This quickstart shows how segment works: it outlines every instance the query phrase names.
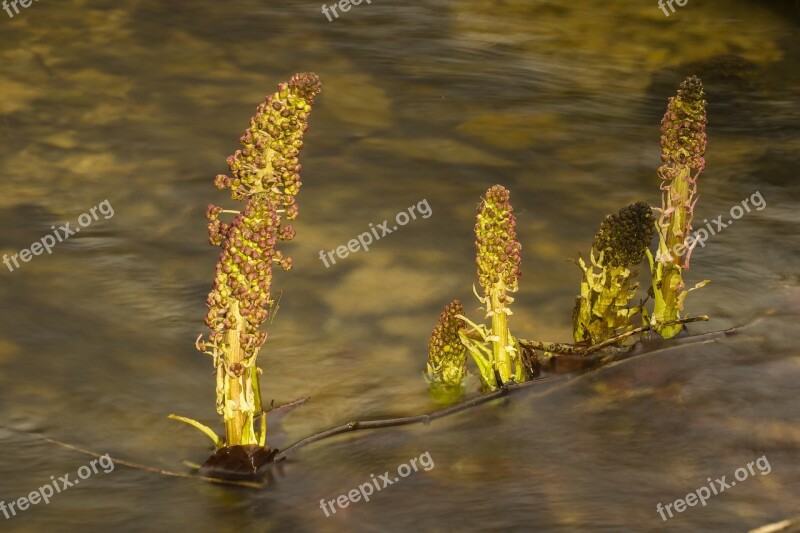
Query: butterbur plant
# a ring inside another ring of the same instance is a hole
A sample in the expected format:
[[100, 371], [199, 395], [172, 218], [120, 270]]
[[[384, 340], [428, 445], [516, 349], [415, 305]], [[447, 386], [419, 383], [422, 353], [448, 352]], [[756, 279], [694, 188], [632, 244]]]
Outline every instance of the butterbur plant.
[[[567, 368], [591, 368], [626, 350], [619, 345], [629, 337], [655, 328], [665, 339], [675, 335], [685, 323], [709, 319], [705, 316], [679, 318], [686, 297], [682, 277], [691, 249], [687, 242], [697, 195], [697, 179], [704, 167], [706, 117], [702, 85], [695, 76], [683, 81], [676, 97], [671, 99], [661, 126], [662, 162], [659, 172], [663, 204], [657, 221], [646, 202], [636, 202], [604, 218], [593, 241], [588, 264], [579, 256], [583, 282], [573, 312], [573, 345], [516, 338], [509, 329], [509, 319], [521, 272], [521, 250], [509, 191], [499, 184], [489, 188], [481, 200], [474, 227], [479, 290], [472, 286], [488, 324], [478, 324], [465, 316], [464, 306], [456, 299], [444, 308], [430, 338], [426, 377], [434, 401], [451, 405], [465, 393], [468, 353], [477, 367], [483, 390], [496, 392], [482, 396], [485, 401], [508, 393], [540, 373], [564, 363]], [[312, 106], [321, 86], [316, 74], [296, 74], [260, 105], [241, 138], [242, 148], [228, 158], [229, 175], [218, 174], [213, 183], [221, 190], [229, 190], [232, 199], [243, 203], [240, 211], [209, 205], [207, 211], [210, 244], [221, 247], [204, 322], [211, 332], [195, 341], [198, 349], [211, 357], [215, 377], [216, 409], [225, 423], [222, 437], [206, 425], [188, 418], [169, 415], [200, 430], [213, 440], [217, 450], [200, 469], [201, 474], [235, 479], [259, 477], [278, 452], [267, 445], [267, 423], [260, 384], [263, 373], [257, 362], [268, 335], [264, 328], [275, 303], [272, 296], [274, 265], [288, 271], [293, 263], [279, 248], [280, 243], [294, 239], [295, 229], [286, 223], [299, 215], [296, 197], [301, 186], [299, 157]], [[447, 414], [476, 403], [472, 400], [459, 406], [442, 409], [430, 415], [381, 421], [352, 422], [300, 440], [282, 453], [340, 432], [405, 424]], [[645, 254], [649, 259], [655, 310], [648, 315], [643, 304], [630, 306], [638, 287], [635, 280]], [[660, 240], [655, 258], [647, 249], [655, 233]], [[631, 319], [641, 312], [645, 325], [634, 327]], [[541, 359], [535, 350], [546, 353], [547, 359]], [[232, 213], [230, 223], [221, 217]]]
[[573, 313], [573, 335], [576, 343], [597, 344], [631, 328], [631, 318], [642, 310], [639, 306], [631, 308], [629, 303], [634, 296], [638, 285], [633, 281], [655, 232], [655, 219], [649, 205], [644, 202], [637, 202], [622, 209], [617, 213], [606, 216], [594, 238], [588, 266], [580, 256], [577, 262], [583, 273], [580, 291]]
[[[521, 246], [516, 237], [516, 222], [506, 189], [498, 184], [490, 188], [481, 202], [475, 226], [478, 273], [482, 294], [472, 288], [491, 322], [490, 327], [459, 316], [468, 327], [458, 329], [459, 337], [477, 366], [484, 390], [495, 391], [510, 382], [520, 383], [544, 369], [541, 353], [547, 358], [547, 368], [582, 368], [605, 360], [583, 356], [618, 354], [624, 340], [653, 329], [666, 339], [675, 336], [687, 323], [708, 320], [707, 316], [680, 318], [686, 296], [682, 275], [688, 267], [692, 245], [688, 238], [697, 197], [697, 178], [705, 167], [706, 123], [704, 92], [700, 80], [693, 76], [683, 81], [676, 97], [671, 98], [661, 125], [662, 163], [657, 173], [661, 179], [662, 203], [657, 221], [651, 207], [645, 202], [634, 203], [604, 218], [594, 238], [588, 262], [579, 256], [578, 265], [582, 272], [581, 288], [573, 309], [573, 344], [516, 338], [508, 328], [512, 295], [518, 288]], [[638, 287], [636, 278], [645, 255], [649, 261], [654, 305], [651, 313], [645, 307], [646, 300], [631, 306]], [[648, 246], [657, 233], [658, 248], [654, 258]], [[632, 319], [640, 314], [642, 325], [635, 326]], [[521, 347], [525, 348], [524, 361]]]
[[460, 339], [459, 331], [466, 326], [460, 317], [464, 315], [464, 309], [462, 303], [458, 300], [454, 300], [443, 310], [429, 340], [429, 352], [426, 378], [430, 386], [430, 393], [435, 402], [446, 404], [459, 399], [464, 391], [464, 380], [466, 373], [466, 363], [467, 349]]
[[460, 335], [476, 363], [485, 389], [494, 390], [510, 381], [522, 382], [524, 373], [518, 342], [509, 331], [508, 318], [511, 314], [510, 304], [514, 301], [510, 294], [517, 291], [521, 259], [521, 245], [516, 238], [516, 221], [510, 201], [510, 192], [501, 185], [495, 185], [488, 190], [480, 203], [475, 228], [478, 274], [479, 282], [483, 290], [483, 295], [475, 294], [486, 312], [486, 318], [491, 318], [491, 328], [473, 323], [464, 317], [480, 338], [476, 339], [463, 330]]
[[[298, 158], [312, 103], [321, 89], [318, 77], [310, 72], [294, 76], [258, 107], [249, 127], [241, 138], [242, 148], [227, 159], [232, 176], [218, 175], [214, 184], [221, 189], [230, 189], [232, 198], [245, 202], [242, 211], [226, 210], [210, 204], [207, 210], [209, 243], [222, 247], [212, 287], [206, 302], [208, 310], [205, 320], [210, 332], [206, 340], [197, 339], [197, 348], [210, 356], [215, 370], [217, 411], [224, 419], [225, 437], [217, 436], [213, 430], [194, 420], [174, 415], [170, 417], [192, 424], [210, 437], [218, 448], [241, 446], [266, 446], [266, 416], [263, 410], [259, 381], [262, 373], [256, 362], [268, 335], [262, 330], [274, 303], [271, 293], [273, 265], [278, 265], [284, 270], [290, 269], [293, 263], [277, 248], [278, 242], [291, 240], [295, 234], [293, 227], [283, 223], [283, 219], [294, 220], [299, 213], [295, 198], [301, 184]], [[223, 222], [219, 217], [226, 212], [235, 214], [230, 223]]]
[[[681, 331], [682, 325], [672, 323], [680, 317], [688, 291], [684, 291], [683, 271], [689, 268], [689, 260], [694, 244], [688, 242], [692, 227], [691, 223], [697, 199], [697, 179], [705, 167], [706, 135], [706, 105], [702, 83], [697, 77], [692, 76], [682, 82], [676, 96], [671, 98], [661, 124], [661, 155], [662, 163], [657, 172], [661, 180], [662, 206], [657, 225], [659, 244], [655, 258], [648, 252], [651, 271], [654, 305], [651, 322], [657, 332], [664, 338], [671, 338]], [[706, 284], [706, 280], [693, 287], [698, 288]]]

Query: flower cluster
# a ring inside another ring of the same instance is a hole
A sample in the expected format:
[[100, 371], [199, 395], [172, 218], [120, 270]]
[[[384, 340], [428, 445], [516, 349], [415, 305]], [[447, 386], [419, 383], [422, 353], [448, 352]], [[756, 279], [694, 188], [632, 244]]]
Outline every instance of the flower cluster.
[[[692, 244], [683, 241], [690, 231], [697, 192], [697, 178], [705, 168], [706, 132], [706, 105], [702, 83], [694, 76], [683, 81], [675, 97], [670, 98], [667, 111], [661, 123], [662, 163], [657, 172], [661, 179], [662, 205], [659, 210], [642, 201], [631, 204], [604, 218], [594, 238], [588, 261], [579, 255], [577, 263], [582, 272], [580, 291], [573, 310], [573, 344], [534, 341], [515, 338], [508, 326], [521, 272], [521, 244], [517, 241], [516, 224], [508, 190], [499, 184], [490, 188], [480, 202], [475, 224], [477, 273], [482, 292], [472, 288], [485, 313], [486, 323], [474, 322], [465, 316], [458, 300], [451, 303], [442, 314], [429, 342], [428, 379], [434, 394], [460, 384], [465, 371], [463, 363], [464, 349], [476, 364], [483, 391], [492, 391], [532, 378], [545, 366], [542, 357], [585, 356], [601, 352], [616, 353], [624, 339], [650, 328], [666, 338], [674, 336], [686, 323], [708, 318], [679, 319], [688, 291], [684, 291], [682, 273], [687, 267]], [[638, 290], [636, 279], [645, 256], [649, 262], [652, 285], [653, 312], [647, 313], [646, 300], [630, 305]], [[600, 359], [586, 358], [581, 362], [568, 359], [551, 360], [549, 368], [559, 369], [562, 360], [568, 367], [594, 365]], [[649, 249], [654, 235], [658, 235], [658, 248], [655, 254]], [[632, 321], [638, 313], [644, 326], [636, 329]], [[659, 211], [657, 221], [653, 211]]]
[[704, 155], [706, 150], [706, 103], [702, 83], [695, 75], [686, 79], [681, 83], [676, 96], [669, 99], [667, 110], [661, 122], [661, 131], [662, 165], [659, 170], [662, 179], [671, 179], [675, 177], [677, 167], [684, 165], [699, 172], [703, 170], [705, 165]]
[[487, 293], [494, 287], [502, 283], [507, 290], [515, 292], [520, 274], [521, 246], [516, 237], [516, 219], [512, 213], [513, 209], [509, 201], [510, 195], [509, 191], [501, 185], [495, 185], [487, 191], [481, 205], [475, 226], [478, 272], [479, 282]]
[[630, 267], [641, 263], [645, 255], [645, 251], [649, 245], [655, 233], [655, 221], [651, 207], [645, 202], [641, 201], [630, 205], [613, 214], [606, 216], [593, 240], [593, 251], [599, 259], [601, 265]]
[[[275, 249], [276, 242], [282, 231], [278, 215], [266, 194], [259, 194], [250, 198], [243, 211], [229, 224], [212, 235], [212, 239], [222, 239], [222, 252], [218, 261], [213, 286], [207, 300], [208, 312], [204, 323], [212, 330], [209, 341], [221, 351], [228, 331], [239, 330], [239, 340], [245, 360], [255, 357], [259, 347], [265, 342], [267, 334], [258, 330], [268, 317], [268, 308], [271, 304], [270, 289], [272, 277], [272, 263], [278, 263], [287, 271], [291, 266], [291, 260]], [[243, 323], [237, 324], [238, 318], [231, 312], [233, 301], [237, 304], [237, 312]]]
[[692, 217], [697, 198], [697, 177], [705, 169], [706, 133], [706, 104], [702, 84], [697, 77], [691, 76], [681, 83], [676, 96], [669, 99], [667, 110], [661, 122], [661, 138], [662, 164], [657, 171], [661, 180], [662, 200], [662, 214], [659, 221], [660, 232], [665, 245], [665, 250], [660, 249], [656, 260], [675, 264], [679, 268], [687, 268], [691, 251], [683, 258], [673, 258], [669, 252], [690, 234]]
[[301, 166], [297, 158], [303, 145], [303, 137], [308, 125], [308, 119], [314, 99], [320, 91], [320, 80], [314, 73], [301, 73], [293, 76], [288, 83], [280, 84], [277, 92], [266, 98], [265, 102], [259, 105], [250, 125], [241, 138], [242, 149], [236, 152], [227, 159], [231, 176], [218, 175], [214, 183], [222, 190], [230, 188], [232, 198], [240, 200], [250, 195], [263, 192], [268, 194], [274, 203], [284, 209], [289, 220], [295, 219], [298, 214], [295, 198], [301, 185], [300, 176]]
[[589, 266], [579, 257], [578, 264], [582, 271], [581, 294], [577, 297], [573, 315], [573, 335], [576, 342], [599, 343], [631, 328], [630, 319], [642, 309], [638, 307], [630, 308], [629, 303], [635, 293], [636, 285], [632, 281], [655, 233], [655, 221], [650, 206], [644, 202], [637, 202], [622, 209], [617, 213], [605, 217], [594, 239]]
[[441, 384], [448, 386], [460, 388], [466, 367], [466, 348], [460, 341], [459, 331], [464, 328], [464, 322], [458, 317], [464, 315], [464, 309], [462, 303], [458, 300], [453, 300], [442, 312], [435, 328], [432, 333], [429, 343], [429, 355], [427, 367], [428, 377], [432, 385]]

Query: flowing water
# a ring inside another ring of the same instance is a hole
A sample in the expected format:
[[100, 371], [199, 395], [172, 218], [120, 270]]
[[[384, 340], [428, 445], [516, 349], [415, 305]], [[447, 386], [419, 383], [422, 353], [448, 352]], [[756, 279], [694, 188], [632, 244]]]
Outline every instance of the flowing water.
[[[196, 351], [217, 251], [207, 244], [203, 213], [209, 201], [234, 207], [212, 184], [260, 100], [295, 71], [315, 71], [324, 82], [305, 141], [297, 238], [285, 247], [296, 268], [274, 276], [283, 297], [262, 356], [265, 396], [277, 404], [308, 396], [312, 400], [271, 424], [269, 442], [278, 449], [312, 433], [351, 420], [416, 414], [434, 410], [422, 378], [428, 337], [441, 307], [457, 297], [477, 320], [472, 228], [478, 198], [495, 182], [511, 189], [523, 251], [523, 275], [510, 327], [518, 336], [567, 342], [580, 271], [566, 260], [586, 251], [602, 216], [638, 199], [658, 205], [659, 119], [681, 79], [694, 73], [704, 80], [709, 104], [708, 155], [696, 211], [699, 228], [749, 198], [753, 208], [694, 251], [688, 281], [713, 280], [688, 298], [687, 313], [712, 316], [692, 333], [750, 324], [741, 334], [698, 344], [678, 345], [579, 377], [545, 384], [431, 423], [338, 436], [304, 448], [275, 470], [268, 488], [257, 491], [163, 476], [119, 465], [8, 519], [0, 515], [2, 531], [338, 531], [653, 530], [740, 531], [793, 516], [800, 506], [797, 320], [800, 316], [797, 155], [800, 144], [798, 19], [793, 2], [691, 1], [666, 17], [654, 1], [425, 0], [364, 2], [329, 22], [316, 2], [73, 0], [36, 2], [10, 19], [0, 11], [1, 253], [12, 255], [108, 199], [104, 215], [52, 250], [2, 273], [0, 320], [0, 498], [8, 503], [88, 463], [89, 457], [30, 436], [42, 435], [158, 468], [189, 472], [182, 461], [203, 462], [211, 443], [195, 430], [166, 418], [173, 411], [218, 427], [210, 359]], [[427, 452], [432, 464], [327, 518], [320, 505]], [[431, 211], [327, 269], [319, 257], [424, 200]], [[761, 458], [770, 467], [664, 522], [656, 510], [735, 470]]]

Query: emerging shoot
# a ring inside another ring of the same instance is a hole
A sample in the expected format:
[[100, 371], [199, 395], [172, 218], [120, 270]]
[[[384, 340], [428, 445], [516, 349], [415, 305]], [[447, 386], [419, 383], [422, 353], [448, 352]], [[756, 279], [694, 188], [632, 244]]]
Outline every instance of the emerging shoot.
[[[671, 98], [661, 124], [662, 165], [658, 169], [662, 193], [662, 206], [657, 225], [659, 244], [655, 260], [648, 251], [655, 305], [650, 322], [661, 336], [668, 339], [680, 332], [683, 326], [679, 324], [665, 325], [678, 319], [689, 291], [684, 291], [683, 273], [689, 266], [689, 257], [696, 242], [690, 242], [691, 224], [694, 210], [697, 200], [697, 178], [705, 167], [706, 135], [706, 102], [701, 81], [693, 75], [682, 82], [676, 96]], [[706, 280], [693, 287], [698, 288], [706, 284]]]
[[594, 238], [589, 265], [580, 256], [577, 262], [583, 273], [580, 292], [573, 313], [573, 333], [575, 342], [595, 345], [630, 329], [632, 316], [641, 311], [640, 307], [629, 308], [629, 302], [634, 297], [637, 286], [633, 281], [655, 232], [655, 219], [649, 205], [644, 202], [637, 202], [622, 209], [617, 213], [606, 216]]
[[[518, 343], [509, 331], [508, 318], [512, 313], [509, 307], [513, 300], [509, 293], [518, 291], [518, 279], [520, 275], [521, 246], [516, 237], [516, 221], [510, 201], [510, 192], [499, 184], [488, 189], [480, 204], [475, 227], [478, 274], [480, 284], [483, 288], [483, 296], [476, 294], [486, 312], [486, 317], [491, 319], [491, 329], [468, 322], [481, 338], [482, 342], [468, 336], [465, 332], [461, 332], [461, 338], [478, 366], [485, 390], [494, 390], [510, 381], [521, 382], [525, 376]], [[498, 377], [502, 383], [497, 382]]]
[[459, 317], [464, 315], [464, 308], [459, 300], [453, 300], [442, 312], [430, 338], [426, 378], [430, 385], [430, 392], [433, 399], [438, 403], [451, 403], [458, 400], [462, 396], [464, 389], [463, 381], [466, 373], [466, 348], [461, 342], [459, 333], [465, 326], [463, 322]]

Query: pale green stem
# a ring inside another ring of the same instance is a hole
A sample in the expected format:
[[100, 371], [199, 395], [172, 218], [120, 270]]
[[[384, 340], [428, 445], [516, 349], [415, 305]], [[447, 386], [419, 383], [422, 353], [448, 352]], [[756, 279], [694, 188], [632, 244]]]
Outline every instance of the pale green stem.
[[[258, 444], [253, 428], [253, 412], [241, 404], [241, 398], [253, 397], [254, 391], [246, 389], [254, 386], [254, 381], [250, 377], [250, 371], [245, 371], [241, 376], [232, 376], [225, 370], [224, 375], [225, 384], [224, 413], [227, 446], [250, 444]], [[244, 352], [240, 344], [240, 335], [243, 329], [244, 320], [239, 311], [238, 302], [233, 302], [229, 311], [233, 320], [235, 320], [237, 327], [228, 331], [226, 338], [227, 349], [223, 363], [228, 369], [237, 364], [244, 364]]]
[[490, 307], [492, 313], [492, 334], [493, 338], [492, 342], [494, 362], [504, 384], [512, 377], [512, 360], [507, 348], [509, 344], [509, 335], [507, 315], [504, 311], [506, 304], [500, 300], [505, 296], [504, 288], [501, 283], [500, 286], [494, 288], [489, 295]]
[[673, 207], [673, 212], [666, 217], [662, 215], [662, 221], [667, 220], [669, 224], [663, 239], [659, 242], [661, 262], [657, 265], [657, 279], [661, 285], [653, 289], [660, 291], [662, 297], [656, 300], [653, 316], [657, 332], [664, 338], [671, 338], [681, 331], [682, 325], [664, 326], [664, 322], [674, 322], [679, 316], [680, 306], [679, 295], [683, 288], [682, 274], [684, 267], [684, 254], [676, 254], [676, 246], [685, 242], [686, 234], [689, 225], [686, 205], [690, 198], [690, 189], [691, 169], [683, 166], [671, 182], [667, 194], [666, 208]]

